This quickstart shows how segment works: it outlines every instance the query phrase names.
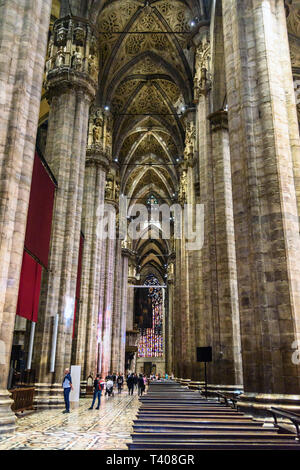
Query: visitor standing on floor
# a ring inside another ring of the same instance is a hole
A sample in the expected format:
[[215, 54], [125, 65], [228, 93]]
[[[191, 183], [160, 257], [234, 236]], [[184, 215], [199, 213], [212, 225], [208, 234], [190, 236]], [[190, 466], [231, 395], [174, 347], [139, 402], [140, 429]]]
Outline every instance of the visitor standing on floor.
[[128, 376], [127, 381], [128, 391], [129, 395], [133, 395], [134, 385], [134, 374], [132, 374]]
[[144, 378], [142, 374], [139, 374], [138, 381], [137, 380], [138, 390], [138, 395], [141, 396], [143, 395], [143, 393], [145, 390]]
[[99, 374], [96, 377], [95, 381], [94, 379], [94, 394], [92, 404], [90, 408], [88, 409], [92, 410], [96, 400], [98, 397], [98, 404], [96, 408], [98, 410], [99, 410], [101, 401], [101, 398], [102, 392], [104, 388], [104, 381], [103, 381], [101, 376]]
[[118, 394], [120, 394], [121, 393], [124, 381], [123, 375], [120, 374], [122, 373], [119, 373], [117, 378], [117, 382]]
[[133, 380], [134, 382], [134, 387], [137, 388], [138, 382], [138, 378], [137, 374], [134, 374]]
[[63, 389], [64, 393], [65, 409], [63, 412], [64, 413], [69, 413], [70, 411], [70, 402], [69, 398], [70, 392], [73, 388], [71, 376], [70, 373], [70, 371], [67, 367], [65, 370], [65, 375], [62, 384]]

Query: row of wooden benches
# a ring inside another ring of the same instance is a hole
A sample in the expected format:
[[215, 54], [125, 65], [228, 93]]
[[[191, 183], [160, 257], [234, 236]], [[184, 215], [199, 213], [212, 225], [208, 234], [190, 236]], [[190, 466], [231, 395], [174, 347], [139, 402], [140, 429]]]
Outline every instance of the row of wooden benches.
[[[132, 450], [139, 449], [149, 450], [162, 449], [166, 450], [175, 449], [251, 449], [255, 448], [264, 449], [287, 449], [300, 450], [299, 435], [299, 427], [300, 417], [296, 414], [276, 409], [269, 410], [274, 417], [274, 424], [267, 427], [263, 423], [246, 416], [236, 408], [235, 398], [221, 393], [215, 398], [206, 399], [197, 393], [180, 386], [173, 382], [160, 382], [150, 384], [148, 394], [140, 399], [141, 403], [138, 414], [133, 426], [132, 442], [128, 443], [128, 448]], [[290, 419], [296, 429], [296, 433], [288, 429], [284, 429], [278, 421], [279, 418]]]

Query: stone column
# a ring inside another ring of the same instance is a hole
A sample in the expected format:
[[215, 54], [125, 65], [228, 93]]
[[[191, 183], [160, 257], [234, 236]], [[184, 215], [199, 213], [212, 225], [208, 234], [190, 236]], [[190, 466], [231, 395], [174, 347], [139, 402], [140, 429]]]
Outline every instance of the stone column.
[[286, 24], [283, 1], [267, 0], [263, 2], [256, 0], [223, 0], [223, 24], [231, 157], [233, 199], [241, 328], [245, 399], [255, 402], [260, 400], [270, 403], [278, 402], [293, 403], [296, 398], [300, 400], [300, 367], [292, 362], [292, 345], [300, 336], [300, 278], [299, 257], [300, 247], [297, 202], [297, 163], [294, 156], [300, 141], [295, 135], [296, 106], [292, 114], [290, 104], [293, 88], [291, 72], [287, 59], [288, 50]]
[[[106, 376], [111, 371], [112, 349], [113, 320], [114, 306], [114, 293], [116, 269], [116, 248], [120, 241], [116, 239], [118, 227], [113, 238], [109, 237], [105, 240], [105, 252], [103, 252], [104, 274], [103, 272], [104, 278], [103, 305], [101, 302], [101, 311], [100, 313], [102, 324], [101, 355], [101, 370], [102, 376]], [[112, 224], [116, 227], [120, 185], [119, 182], [119, 169], [118, 164], [112, 164], [109, 174], [107, 176], [105, 194], [105, 200], [108, 211], [113, 214]]]
[[[93, 51], [94, 43], [92, 30], [85, 20], [68, 18], [59, 19], [54, 25], [53, 35], [50, 41], [51, 46], [47, 63], [47, 83], [48, 95], [51, 102], [46, 150], [46, 159], [57, 180], [58, 184], [53, 215], [49, 260], [49, 270], [42, 285], [40, 307], [40, 320], [37, 326], [35, 353], [35, 360], [37, 371], [37, 403], [41, 406], [58, 405], [61, 401], [61, 381], [65, 367], [69, 367], [71, 362], [74, 311], [80, 235], [83, 192], [89, 110], [90, 104], [95, 95], [96, 87], [95, 77], [89, 73], [89, 58]], [[54, 318], [58, 318], [58, 326], [56, 335]]]
[[[197, 290], [195, 294], [195, 323], [196, 347], [213, 346], [213, 326], [216, 322], [215, 319], [217, 316], [216, 303], [217, 299], [215, 250], [214, 237], [214, 210], [213, 189], [211, 165], [211, 149], [210, 126], [207, 117], [210, 113], [211, 107], [210, 103], [211, 97], [210, 52], [211, 48], [208, 29], [205, 26], [201, 31], [201, 41], [196, 52], [196, 71], [194, 83], [195, 104], [197, 108], [196, 117], [198, 161], [200, 193], [197, 199], [197, 203], [202, 204], [204, 209], [204, 244], [201, 250], [196, 254], [195, 267], [195, 286], [197, 286]], [[203, 364], [196, 364], [194, 372], [194, 379], [199, 380], [203, 380], [204, 376], [204, 369]], [[208, 381], [212, 382], [211, 372], [212, 368], [208, 366]]]
[[116, 241], [115, 268], [114, 295], [113, 315], [112, 324], [112, 334], [111, 349], [112, 347], [111, 356], [111, 367], [110, 369], [112, 373], [118, 373], [120, 349], [120, 338], [121, 324], [122, 290], [123, 268], [122, 251], [121, 242], [118, 238]]
[[188, 172], [188, 166], [186, 161], [183, 161], [180, 165], [180, 183], [178, 199], [179, 202], [182, 207], [182, 225], [181, 238], [175, 242], [176, 250], [176, 255], [177, 265], [176, 276], [178, 283], [178, 288], [177, 293], [178, 297], [177, 320], [179, 326], [175, 340], [177, 345], [175, 354], [178, 362], [178, 371], [181, 378], [189, 379], [191, 375], [190, 348], [192, 330], [191, 329], [191, 322], [189, 296], [189, 283], [188, 256], [185, 247], [184, 219], [183, 214], [184, 206], [187, 202], [188, 182], [189, 177]]
[[19, 284], [19, 278], [21, 269], [33, 164], [40, 101], [51, 6], [51, 0], [22, 0], [18, 1], [4, 0], [0, 6], [0, 146], [0, 162], [1, 166], [0, 189], [1, 236], [0, 249], [1, 258], [0, 279], [1, 286], [0, 303], [0, 433], [13, 431], [15, 424], [15, 416], [11, 411], [11, 402], [7, 388], [12, 343]]
[[175, 257], [173, 253], [168, 260], [168, 275], [167, 279], [168, 291], [168, 315], [166, 327], [166, 340], [165, 338], [167, 352], [166, 357], [166, 371], [170, 376], [174, 371], [174, 331], [175, 327], [174, 316], [174, 261]]
[[[126, 329], [130, 331], [134, 330], [134, 293], [135, 289], [132, 287], [128, 287], [127, 298], [127, 312]], [[129, 259], [128, 278], [128, 285], [132, 286], [137, 284], [137, 280], [135, 276], [136, 262], [135, 256], [132, 253]]]
[[[101, 218], [102, 212], [101, 208], [104, 204], [104, 196], [106, 176], [109, 166], [110, 158], [106, 150], [103, 145], [101, 136], [96, 133], [94, 128], [94, 134], [87, 148], [86, 159], [83, 205], [82, 226], [82, 230], [84, 234], [84, 249], [82, 262], [81, 287], [81, 297], [82, 301], [78, 321], [78, 328], [75, 333], [76, 339], [76, 364], [82, 365], [82, 379], [85, 380], [90, 374], [95, 375], [97, 372], [97, 341], [98, 325], [100, 290], [100, 279], [102, 256], [103, 241], [101, 237], [101, 229], [102, 231]], [[94, 126], [95, 121], [99, 118], [99, 109], [95, 112], [91, 113], [90, 128]], [[99, 120], [99, 127], [101, 128]]]
[[123, 270], [122, 271], [122, 284], [121, 307], [121, 312], [120, 331], [119, 346], [120, 350], [119, 357], [119, 371], [124, 374], [125, 370], [125, 361], [126, 339], [127, 317], [127, 303], [128, 281], [128, 265], [130, 253], [127, 249], [123, 248], [122, 251]]
[[241, 344], [236, 263], [235, 241], [233, 215], [231, 174], [229, 141], [227, 115], [227, 111], [219, 111], [208, 116], [211, 126], [211, 156], [212, 160], [211, 164], [213, 185], [213, 192], [212, 196], [214, 203], [214, 233], [217, 291], [217, 317], [214, 326], [213, 349], [214, 351], [212, 383], [218, 385], [218, 389], [225, 385], [225, 391], [229, 387], [233, 389], [237, 386], [241, 388], [242, 380]]

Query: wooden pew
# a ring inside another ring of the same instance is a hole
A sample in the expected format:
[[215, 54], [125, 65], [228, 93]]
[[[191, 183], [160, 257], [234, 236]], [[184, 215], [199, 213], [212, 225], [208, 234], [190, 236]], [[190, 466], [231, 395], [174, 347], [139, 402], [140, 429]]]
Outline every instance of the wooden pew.
[[215, 397], [208, 400], [199, 397], [198, 392], [192, 392], [182, 387], [160, 384], [150, 384], [147, 395], [140, 399], [140, 407], [133, 425], [132, 442], [127, 444], [130, 449], [147, 449], [151, 450], [162, 449], [166, 450], [177, 449], [265, 449], [300, 450], [300, 445], [293, 433], [287, 434], [282, 432], [277, 426], [273, 428], [264, 428], [262, 423], [256, 421], [240, 412], [236, 408], [237, 396], [232, 394], [216, 392]]
[[274, 426], [275, 426], [279, 429], [283, 429], [282, 425], [278, 423], [278, 417], [282, 418], [287, 419], [295, 426], [297, 436], [297, 440], [299, 440], [300, 442], [300, 415], [290, 411], [283, 409], [275, 407], [271, 407], [269, 410], [272, 415], [274, 419]]
[[20, 388], [15, 388], [8, 391], [11, 393], [11, 397], [14, 401], [14, 402], [11, 407], [12, 411], [17, 412], [22, 412], [26, 410], [33, 410], [33, 404], [35, 389], [34, 387], [24, 387]]

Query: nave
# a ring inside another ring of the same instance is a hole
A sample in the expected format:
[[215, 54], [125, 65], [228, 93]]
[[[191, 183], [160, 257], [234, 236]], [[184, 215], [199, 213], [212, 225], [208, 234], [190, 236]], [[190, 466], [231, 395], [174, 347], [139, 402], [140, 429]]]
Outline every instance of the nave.
[[68, 415], [63, 414], [60, 409], [45, 410], [19, 417], [15, 434], [0, 434], [0, 450], [127, 450], [131, 451], [142, 450], [223, 450], [236, 449], [247, 450], [251, 449], [270, 450], [300, 450], [300, 442], [296, 438], [295, 428], [289, 424], [280, 422], [280, 428], [275, 427], [271, 414], [265, 423], [228, 406], [216, 398], [207, 399], [197, 391], [193, 391], [174, 382], [151, 382], [147, 393], [139, 400], [136, 389], [133, 396], [129, 396], [126, 388], [121, 395], [116, 394], [112, 397], [102, 396], [100, 410], [89, 410], [92, 398], [82, 398], [78, 406], [74, 407]]
[[[1, 0], [0, 5], [0, 434], [3, 447], [40, 445], [48, 447], [86, 445], [106, 445], [126, 447], [127, 440], [119, 437], [119, 421], [127, 409], [130, 416], [125, 432], [128, 440], [138, 401], [124, 396], [103, 402], [103, 422], [87, 412], [84, 394], [93, 393], [94, 377], [135, 374], [175, 377], [178, 381], [202, 387], [206, 366], [198, 358], [198, 351], [210, 350], [207, 380], [209, 392], [239, 392], [238, 405], [241, 412], [267, 419], [270, 406], [300, 414], [300, 85], [300, 1], [294, 0], [82, 0]], [[70, 370], [79, 405], [66, 420], [63, 415], [65, 371]], [[16, 420], [15, 414], [28, 396], [26, 408], [37, 410], [34, 415]], [[45, 417], [40, 436], [36, 433]]]

